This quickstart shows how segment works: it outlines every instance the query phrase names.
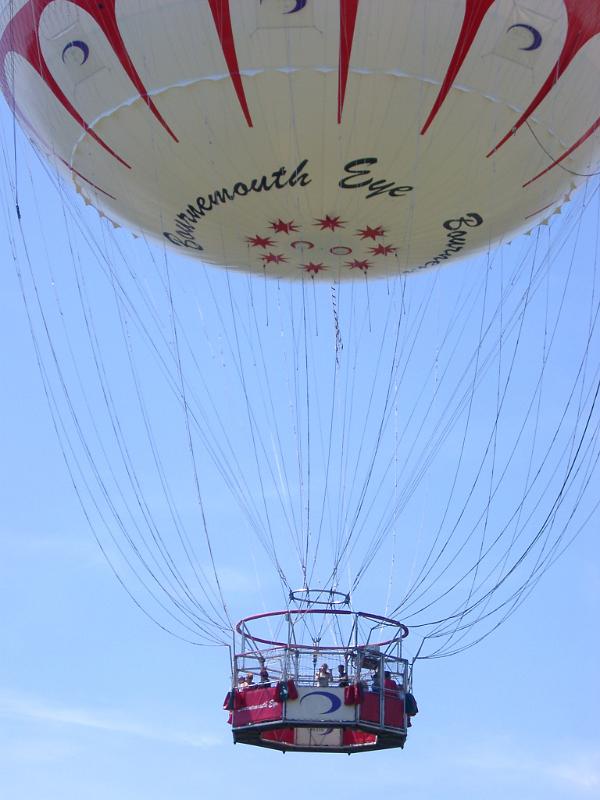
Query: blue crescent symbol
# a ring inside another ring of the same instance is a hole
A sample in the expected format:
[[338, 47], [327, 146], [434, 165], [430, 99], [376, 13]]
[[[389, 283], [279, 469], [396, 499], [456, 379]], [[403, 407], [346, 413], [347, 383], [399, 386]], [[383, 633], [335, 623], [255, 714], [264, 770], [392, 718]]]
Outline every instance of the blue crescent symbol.
[[[287, 14], [285, 15], [295, 13], [303, 9], [307, 4], [308, 0], [296, 0], [296, 6], [289, 11], [283, 13]], [[262, 4], [262, 0], [260, 0], [260, 4]]]
[[72, 48], [76, 48], [80, 50], [83, 56], [83, 60], [81, 61], [81, 65], [85, 63], [89, 56], [89, 46], [84, 42], [80, 40], [75, 40], [68, 43], [64, 48], [62, 52], [62, 59], [64, 64], [67, 51]]
[[537, 29], [530, 25], [521, 23], [510, 26], [507, 30], [509, 31], [516, 28], [522, 28], [528, 31], [532, 36], [532, 42], [530, 46], [526, 47], [518, 48], [524, 51], [532, 51], [539, 48], [542, 42], [542, 35]]
[[294, 8], [287, 12], [284, 13], [289, 14], [295, 13], [303, 9], [306, 5], [308, 1], [309, 0], [296, 0], [296, 4]]
[[342, 702], [340, 698], [333, 694], [325, 691], [313, 691], [303, 696], [300, 702], [303, 702], [303, 700], [310, 696], [319, 695], [326, 697], [330, 701], [331, 705], [329, 709], [321, 713], [325, 714], [329, 714], [334, 712], [338, 710], [341, 706]]

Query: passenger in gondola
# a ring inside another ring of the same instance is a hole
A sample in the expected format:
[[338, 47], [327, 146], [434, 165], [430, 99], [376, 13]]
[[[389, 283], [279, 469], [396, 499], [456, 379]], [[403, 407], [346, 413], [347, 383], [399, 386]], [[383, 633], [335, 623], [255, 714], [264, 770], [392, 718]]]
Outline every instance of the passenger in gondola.
[[319, 687], [329, 687], [331, 681], [333, 676], [329, 668], [327, 663], [323, 663], [316, 674], [315, 678], [316, 682]]
[[346, 669], [345, 665], [339, 664], [337, 668], [338, 670], [338, 687], [345, 687], [349, 685], [349, 678]]
[[371, 680], [371, 692], [379, 693], [381, 688], [380, 681], [379, 670], [377, 670], [372, 673]]
[[386, 670], [384, 673], [384, 692], [387, 697], [398, 697], [399, 694], [397, 682], [391, 677], [391, 672]]
[[270, 678], [268, 670], [266, 669], [265, 662], [264, 658], [260, 658], [260, 663], [259, 684], [261, 688], [270, 688], [271, 686]]
[[246, 689], [255, 688], [257, 684], [254, 684], [254, 675], [252, 672], [248, 672], [241, 682], [239, 688]]

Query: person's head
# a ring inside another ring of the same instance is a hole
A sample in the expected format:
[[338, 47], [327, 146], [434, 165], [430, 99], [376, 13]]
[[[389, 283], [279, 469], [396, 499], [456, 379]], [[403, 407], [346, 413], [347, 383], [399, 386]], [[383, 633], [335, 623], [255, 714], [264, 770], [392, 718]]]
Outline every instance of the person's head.
[[338, 665], [338, 671], [340, 675], [341, 675], [345, 674], [346, 670], [344, 665], [343, 664], [339, 664], [341, 665]]
[[248, 672], [246, 676], [246, 682], [248, 683], [252, 683], [254, 679], [254, 676], [252, 672]]
[[390, 671], [384, 671], [384, 675], [385, 679], [391, 679], [391, 675]]
[[323, 663], [320, 668], [321, 671], [327, 672], [329, 668], [327, 663]]

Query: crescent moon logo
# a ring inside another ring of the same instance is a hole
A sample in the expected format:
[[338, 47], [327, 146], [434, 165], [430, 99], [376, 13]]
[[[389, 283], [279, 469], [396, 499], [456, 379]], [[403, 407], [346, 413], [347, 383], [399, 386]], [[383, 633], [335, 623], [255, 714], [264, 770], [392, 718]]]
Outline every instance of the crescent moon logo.
[[[296, 5], [290, 10], [282, 13], [287, 14], [292, 14], [297, 12], [305, 8], [307, 4], [308, 0], [296, 0]], [[262, 4], [262, 0], [260, 0], [260, 4]]]
[[89, 55], [89, 46], [84, 42], [80, 40], [75, 40], [68, 43], [64, 48], [62, 52], [62, 59], [63, 63], [66, 63], [66, 57], [68, 52], [74, 48], [80, 52], [81, 56], [80, 55], [79, 65], [85, 64], [88, 59]]
[[294, 8], [287, 12], [284, 13], [289, 14], [295, 13], [303, 9], [307, 4], [308, 0], [296, 0], [296, 4]]
[[325, 714], [329, 714], [333, 713], [338, 710], [341, 706], [342, 702], [340, 698], [333, 694], [329, 692], [323, 691], [313, 691], [303, 696], [300, 702], [302, 703], [307, 697], [318, 696], [322, 696], [329, 700], [330, 704], [330, 708], [320, 713]]
[[514, 24], [507, 29], [507, 32], [517, 28], [523, 28], [530, 33], [532, 37], [532, 43], [527, 47], [518, 48], [524, 51], [532, 51], [539, 48], [542, 42], [542, 35], [537, 29], [530, 25], [522, 23]]

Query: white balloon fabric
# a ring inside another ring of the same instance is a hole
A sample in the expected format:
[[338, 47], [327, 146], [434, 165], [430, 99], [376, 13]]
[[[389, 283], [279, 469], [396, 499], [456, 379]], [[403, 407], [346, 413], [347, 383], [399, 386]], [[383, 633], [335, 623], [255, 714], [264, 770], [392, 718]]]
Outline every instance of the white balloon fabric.
[[116, 222], [160, 238], [166, 244], [206, 262], [290, 279], [308, 275], [329, 280], [357, 275], [380, 276], [435, 267], [531, 228], [552, 213], [598, 164], [600, 3], [595, 0], [258, 0], [5, 0], [0, 18], [1, 87], [8, 102], [33, 141], [69, 175], [83, 197]]

